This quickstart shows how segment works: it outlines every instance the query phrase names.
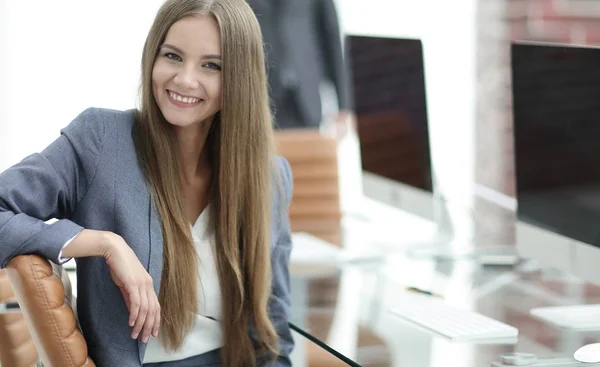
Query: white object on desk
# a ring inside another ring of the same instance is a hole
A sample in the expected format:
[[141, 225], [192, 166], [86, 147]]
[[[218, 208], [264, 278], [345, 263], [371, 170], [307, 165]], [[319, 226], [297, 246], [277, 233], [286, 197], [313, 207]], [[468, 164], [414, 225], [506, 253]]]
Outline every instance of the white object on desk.
[[580, 362], [587, 363], [600, 363], [600, 343], [592, 343], [594, 344], [589, 344], [582, 347], [577, 350], [574, 354], [574, 359]]
[[[294, 232], [292, 235], [292, 251], [290, 261], [291, 264], [300, 265], [339, 265], [343, 263], [357, 263], [380, 260], [385, 254], [378, 249], [369, 247], [367, 242], [362, 243], [363, 246], [355, 245], [341, 248], [331, 243], [304, 232]], [[346, 241], [349, 245], [352, 241]]]
[[294, 232], [292, 235], [292, 249], [290, 259], [291, 264], [337, 264], [341, 262], [341, 252], [340, 248], [328, 242], [304, 232]]
[[430, 296], [412, 295], [403, 298], [396, 306], [389, 310], [393, 314], [403, 319], [454, 341], [492, 341], [496, 339], [505, 339], [514, 344], [518, 335], [518, 329], [514, 327], [475, 312], [461, 309], [449, 305], [442, 300]]
[[534, 317], [542, 321], [560, 328], [571, 330], [600, 330], [600, 305], [596, 304], [590, 305], [579, 305], [567, 306], [532, 308], [529, 313]]

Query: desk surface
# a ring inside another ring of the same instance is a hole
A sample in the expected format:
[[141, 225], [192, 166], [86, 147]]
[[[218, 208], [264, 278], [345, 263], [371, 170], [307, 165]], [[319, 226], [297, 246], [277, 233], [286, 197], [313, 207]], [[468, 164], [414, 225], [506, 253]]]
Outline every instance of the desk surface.
[[[399, 253], [387, 255], [379, 260], [335, 266], [318, 265], [312, 266], [305, 264], [292, 266], [293, 321], [309, 334], [360, 365], [372, 367], [405, 366], [419, 367], [474, 366], [489, 366], [503, 354], [517, 352], [535, 353], [539, 358], [570, 358], [576, 349], [587, 343], [600, 341], [600, 332], [576, 332], [557, 329], [530, 316], [529, 311], [532, 307], [600, 303], [600, 288], [556, 272], [537, 269], [530, 263], [513, 268], [483, 267], [470, 261], [442, 261], [410, 259]], [[451, 304], [478, 312], [517, 327], [520, 333], [516, 344], [477, 344], [452, 342], [401, 320], [387, 311], [399, 301], [407, 286], [414, 286], [440, 294]]]

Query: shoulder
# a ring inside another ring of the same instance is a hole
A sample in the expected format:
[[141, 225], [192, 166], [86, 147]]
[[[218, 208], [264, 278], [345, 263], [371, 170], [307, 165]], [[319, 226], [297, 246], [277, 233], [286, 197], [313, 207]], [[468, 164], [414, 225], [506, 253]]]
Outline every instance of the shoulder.
[[137, 110], [129, 110], [123, 111], [110, 109], [90, 107], [82, 112], [66, 127], [61, 132], [64, 134], [74, 136], [85, 134], [91, 138], [103, 138], [106, 134], [112, 130], [117, 130], [123, 126], [127, 126], [131, 127], [137, 115]]
[[69, 144], [84, 163], [89, 164], [93, 167], [97, 167], [100, 158], [108, 148], [117, 141], [116, 136], [122, 136], [126, 130], [130, 131], [137, 115], [137, 110], [120, 111], [98, 108], [88, 108], [82, 112], [67, 126], [61, 130], [61, 135], [68, 140]]

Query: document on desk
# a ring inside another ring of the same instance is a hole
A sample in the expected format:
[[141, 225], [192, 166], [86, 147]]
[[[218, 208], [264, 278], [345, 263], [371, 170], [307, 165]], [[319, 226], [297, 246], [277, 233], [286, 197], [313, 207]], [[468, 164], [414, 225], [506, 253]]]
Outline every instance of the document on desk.
[[320, 264], [337, 265], [342, 261], [341, 250], [340, 248], [326, 241], [305, 232], [294, 232], [292, 235], [292, 250], [290, 260], [291, 264], [300, 264], [304, 265], [315, 264]]

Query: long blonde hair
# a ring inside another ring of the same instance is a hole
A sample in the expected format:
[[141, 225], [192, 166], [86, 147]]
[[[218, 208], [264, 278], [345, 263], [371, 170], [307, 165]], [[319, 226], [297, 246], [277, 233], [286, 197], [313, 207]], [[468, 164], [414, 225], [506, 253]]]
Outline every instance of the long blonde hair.
[[[162, 279], [159, 298], [162, 307], [161, 342], [168, 349], [177, 350], [192, 326], [197, 309], [197, 255], [192, 240], [182, 194], [179, 170], [179, 159], [171, 127], [163, 116], [153, 96], [152, 87], [152, 69], [159, 49], [171, 25], [183, 17], [209, 14], [215, 17], [219, 25], [222, 45], [222, 108], [215, 118], [207, 140], [213, 174], [213, 181], [209, 199], [210, 216], [216, 243], [216, 259], [222, 294], [222, 311], [223, 345], [221, 353], [224, 366], [252, 366], [257, 357], [255, 348], [275, 358], [278, 348], [278, 337], [266, 311], [271, 290], [270, 234], [273, 134], [268, 98], [265, 62], [260, 26], [246, 0], [167, 0], [159, 10], [145, 43], [142, 60], [141, 95], [140, 113], [135, 128], [136, 143], [139, 160], [151, 188], [162, 222], [164, 245]], [[249, 333], [250, 326], [255, 328], [259, 345], [254, 345]]]

